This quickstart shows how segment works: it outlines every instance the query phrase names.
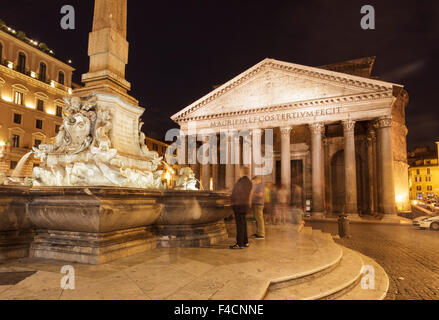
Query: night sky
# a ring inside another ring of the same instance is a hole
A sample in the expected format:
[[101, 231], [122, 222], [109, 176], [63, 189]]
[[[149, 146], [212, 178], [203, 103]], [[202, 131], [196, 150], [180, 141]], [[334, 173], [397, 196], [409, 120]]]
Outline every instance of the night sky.
[[[432, 144], [434, 140], [439, 140], [438, 84], [439, 60], [439, 1], [352, 1], [311, 1], [207, 1], [154, 1], [128, 0], [128, 38], [130, 49], [127, 79], [132, 85], [131, 95], [135, 97], [146, 110], [144, 117], [146, 131], [148, 135], [162, 139], [167, 129], [177, 126], [168, 118], [213, 89], [213, 85], [222, 84], [267, 57], [305, 65], [316, 66], [367, 56], [377, 56], [373, 74], [383, 80], [403, 84], [411, 97], [407, 110], [408, 146]], [[2, 2], [0, 18], [13, 28], [24, 31], [31, 39], [46, 43], [62, 61], [71, 59], [75, 68], [74, 81], [79, 82], [81, 74], [88, 72], [88, 58], [87, 54], [88, 34], [91, 30], [94, 0], [47, 1], [6, 0]], [[76, 11], [76, 29], [67, 31], [60, 28], [60, 8], [66, 4], [73, 5]], [[376, 30], [364, 30], [360, 29], [361, 5], [372, 4], [376, 11]]]

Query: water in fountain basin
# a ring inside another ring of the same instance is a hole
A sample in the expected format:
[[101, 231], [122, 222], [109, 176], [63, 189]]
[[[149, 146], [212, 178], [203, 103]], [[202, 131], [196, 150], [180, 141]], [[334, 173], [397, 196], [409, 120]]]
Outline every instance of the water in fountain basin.
[[30, 156], [32, 155], [33, 151], [32, 151], [30, 152], [29, 152], [22, 157], [18, 163], [12, 174], [12, 177], [20, 177], [20, 174], [22, 170], [24, 165]]

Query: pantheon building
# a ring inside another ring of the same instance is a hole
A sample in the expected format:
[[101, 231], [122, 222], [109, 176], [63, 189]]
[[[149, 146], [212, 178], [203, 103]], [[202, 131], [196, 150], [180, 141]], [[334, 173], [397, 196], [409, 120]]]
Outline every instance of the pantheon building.
[[[378, 80], [370, 75], [376, 58], [369, 57], [318, 67], [311, 67], [270, 59], [265, 59], [193, 103], [170, 118], [178, 124], [185, 135], [190, 134], [190, 128], [210, 130], [218, 134], [225, 131], [249, 130], [252, 136], [253, 148], [260, 148], [263, 154], [266, 129], [272, 129], [274, 146], [272, 155], [273, 169], [269, 174], [263, 176], [263, 181], [285, 186], [290, 190], [295, 184], [303, 188], [302, 204], [309, 204], [313, 216], [329, 216], [343, 212], [355, 215], [381, 215], [385, 218], [395, 217], [396, 212], [409, 210], [408, 170], [406, 148], [405, 109], [408, 103], [408, 95], [403, 86]], [[204, 189], [231, 189], [238, 178], [240, 164], [197, 164], [192, 166]], [[235, 150], [242, 164], [244, 142], [231, 134], [227, 148]]]

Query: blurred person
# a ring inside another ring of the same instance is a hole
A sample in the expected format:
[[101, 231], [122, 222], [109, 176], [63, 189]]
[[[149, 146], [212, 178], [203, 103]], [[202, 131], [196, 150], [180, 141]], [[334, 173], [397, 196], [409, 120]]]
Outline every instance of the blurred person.
[[260, 177], [255, 175], [252, 180], [253, 189], [252, 190], [252, 211], [254, 215], [256, 222], [257, 229], [256, 233], [251, 236], [256, 239], [265, 239], [265, 223], [263, 214], [264, 204], [264, 193], [265, 189]]
[[288, 212], [289, 214], [289, 207], [288, 198], [289, 194], [287, 189], [285, 185], [281, 185], [277, 192], [277, 201], [275, 213], [275, 219], [276, 223], [275, 224], [279, 223], [284, 224], [286, 223], [286, 216]]
[[272, 209], [273, 211], [271, 195], [272, 193], [273, 183], [269, 182], [267, 182], [266, 184], [265, 182], [264, 197], [264, 218], [265, 224], [266, 224], [270, 223], [272, 219], [271, 214], [272, 216]]
[[291, 211], [292, 215], [293, 223], [297, 224], [301, 224], [303, 222], [304, 212], [303, 196], [303, 192], [302, 188], [298, 185], [297, 184], [293, 184], [292, 189], [292, 207]]
[[242, 249], [249, 246], [247, 233], [247, 229], [246, 216], [250, 209], [251, 201], [252, 183], [249, 178], [250, 172], [248, 167], [241, 167], [240, 173], [241, 177], [234, 186], [232, 193], [232, 208], [234, 212], [236, 225], [236, 239], [237, 243], [229, 248], [231, 249]]

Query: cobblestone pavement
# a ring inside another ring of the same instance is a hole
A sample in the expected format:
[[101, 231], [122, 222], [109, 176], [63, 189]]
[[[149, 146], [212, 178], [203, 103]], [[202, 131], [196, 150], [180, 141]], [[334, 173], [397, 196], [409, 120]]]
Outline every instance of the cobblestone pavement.
[[[385, 270], [389, 277], [390, 285], [386, 300], [423, 299], [429, 299], [439, 300], [439, 232], [428, 230], [421, 230], [413, 226], [397, 226], [373, 224], [350, 224], [351, 238], [345, 238], [335, 241], [338, 243], [375, 259]], [[337, 224], [328, 222], [313, 222], [311, 227], [337, 235]]]

